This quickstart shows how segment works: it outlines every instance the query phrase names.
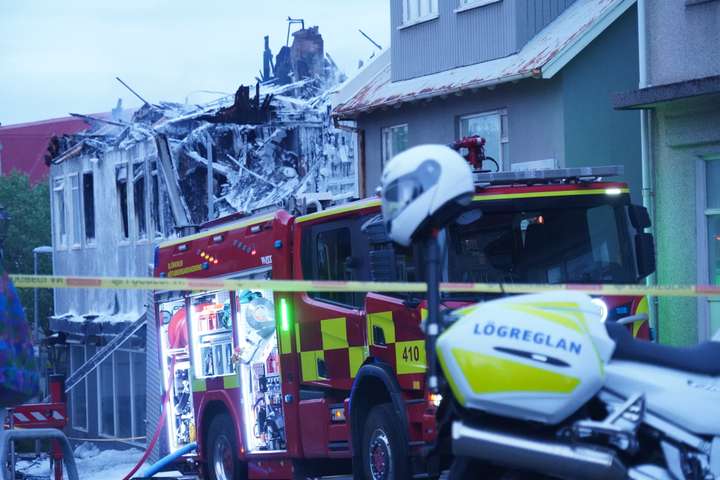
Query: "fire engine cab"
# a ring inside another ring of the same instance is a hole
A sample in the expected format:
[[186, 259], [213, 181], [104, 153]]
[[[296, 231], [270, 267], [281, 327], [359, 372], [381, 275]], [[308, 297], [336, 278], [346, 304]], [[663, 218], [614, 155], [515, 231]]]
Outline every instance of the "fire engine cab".
[[[175, 450], [197, 440], [199, 459], [210, 479], [263, 478], [300, 478], [353, 471], [355, 478], [411, 478], [414, 474], [437, 473], [441, 462], [429, 455], [437, 437], [435, 416], [438, 399], [426, 390], [426, 350], [421, 324], [426, 304], [422, 295], [405, 293], [306, 292], [294, 293], [256, 289], [225, 291], [221, 289], [202, 292], [156, 292], [155, 299], [163, 375], [170, 398], [167, 419], [170, 450]], [[645, 209], [632, 205], [626, 184], [602, 180], [618, 172], [617, 166], [524, 172], [476, 173], [476, 192], [471, 204], [439, 237], [443, 254], [443, 280], [449, 282], [554, 283], [634, 283], [654, 271], [652, 238], [643, 230], [649, 226]], [[387, 239], [380, 215], [380, 199], [375, 197], [297, 216], [285, 210], [251, 216], [236, 215], [202, 225], [197, 233], [163, 243], [156, 251], [155, 276], [171, 278], [422, 281], [425, 277], [421, 248], [400, 248]], [[597, 298], [606, 307], [608, 321], [635, 316], [632, 328], [635, 334], [647, 328], [644, 299], [632, 297]], [[491, 297], [483, 294], [447, 294], [440, 300], [449, 308]]]

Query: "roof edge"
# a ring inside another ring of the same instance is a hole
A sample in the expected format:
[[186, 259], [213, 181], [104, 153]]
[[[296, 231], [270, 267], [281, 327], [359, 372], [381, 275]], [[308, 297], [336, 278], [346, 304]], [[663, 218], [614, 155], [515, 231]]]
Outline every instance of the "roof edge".
[[659, 104], [702, 96], [720, 94], [720, 75], [716, 75], [697, 79], [688, 80], [667, 84], [651, 86], [634, 90], [623, 92], [613, 94], [612, 99], [613, 108], [617, 110], [626, 110], [652, 108]]

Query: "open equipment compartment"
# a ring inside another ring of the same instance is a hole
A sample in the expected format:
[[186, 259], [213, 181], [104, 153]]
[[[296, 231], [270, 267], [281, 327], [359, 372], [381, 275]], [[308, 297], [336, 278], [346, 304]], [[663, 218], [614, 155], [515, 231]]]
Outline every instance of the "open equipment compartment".
[[[196, 440], [196, 434], [192, 392], [192, 384], [190, 376], [190, 354], [188, 345], [187, 326], [187, 315], [186, 302], [184, 298], [179, 299], [171, 294], [163, 294], [158, 304], [158, 313], [160, 317], [160, 327], [162, 366], [162, 373], [165, 390], [170, 395], [169, 408], [167, 409], [168, 441], [170, 452], [174, 452], [180, 448]], [[174, 365], [172, 375], [172, 380], [168, 382], [171, 373], [170, 369], [174, 359]]]
[[246, 448], [249, 453], [269, 452], [286, 450], [286, 440], [279, 354], [275, 318], [275, 308], [273, 292], [269, 290], [253, 289], [239, 291], [235, 293], [237, 318], [237, 354], [239, 371], [241, 378], [243, 422]]
[[190, 320], [194, 361], [194, 374], [197, 379], [230, 375], [235, 374], [232, 358], [233, 353], [232, 336], [232, 322], [230, 296], [228, 292], [221, 291], [204, 293], [190, 297]]

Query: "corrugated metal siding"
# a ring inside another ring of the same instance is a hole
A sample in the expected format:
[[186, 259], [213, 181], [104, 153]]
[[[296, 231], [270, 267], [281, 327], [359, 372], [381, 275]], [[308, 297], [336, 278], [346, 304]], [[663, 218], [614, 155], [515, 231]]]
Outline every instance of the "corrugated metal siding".
[[392, 0], [391, 12], [392, 76], [393, 81], [415, 77], [451, 68], [453, 64], [452, 55], [452, 44], [451, 35], [446, 24], [448, 20], [446, 10], [443, 6], [451, 0], [439, 0], [439, 18], [405, 28], [398, 29], [402, 24], [402, 0]]
[[402, 24], [402, 0], [391, 0], [392, 53], [392, 80], [397, 81], [438, 72], [461, 66], [510, 55], [516, 51], [515, 41], [516, 37], [515, 4], [517, 0], [502, 0], [496, 3], [456, 13], [460, 0], [438, 0], [439, 18], [405, 28], [398, 29]]
[[399, 81], [507, 56], [519, 51], [525, 43], [567, 9], [576, 0], [505, 0], [458, 12], [459, 0], [438, 0], [439, 18], [404, 28], [399, 28], [402, 24], [402, 0], [391, 0], [392, 81]]
[[481, 62], [509, 55], [517, 51], [515, 30], [516, 26], [515, 16], [516, 0], [503, 0], [503, 1], [468, 10], [454, 14], [458, 39], [457, 47], [458, 53], [458, 63], [454, 66], [462, 66]]
[[516, 16], [517, 20], [517, 44], [519, 49], [536, 34], [556, 18], [576, 0], [518, 0]]

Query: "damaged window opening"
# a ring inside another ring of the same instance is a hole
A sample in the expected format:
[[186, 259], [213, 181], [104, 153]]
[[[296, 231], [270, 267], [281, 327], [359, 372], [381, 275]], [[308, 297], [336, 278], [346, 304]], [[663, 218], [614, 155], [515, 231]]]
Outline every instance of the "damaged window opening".
[[54, 179], [53, 189], [54, 209], [56, 239], [59, 246], [65, 246], [67, 242], [66, 219], [66, 210], [64, 194], [64, 177]]
[[75, 247], [79, 247], [81, 243], [81, 231], [82, 227], [81, 222], [82, 215], [81, 210], [81, 202], [79, 182], [79, 175], [75, 174], [70, 176], [72, 211], [72, 245]]
[[116, 187], [120, 213], [122, 239], [128, 239], [129, 237], [128, 201], [127, 180], [127, 166], [120, 166], [116, 168]]
[[92, 172], [85, 172], [83, 175], [82, 189], [83, 187], [83, 202], [84, 224], [85, 235], [86, 243], [93, 243], [95, 239], [95, 218], [94, 195], [94, 180]]
[[133, 182], [134, 210], [137, 235], [138, 239], [143, 239], [147, 237], [146, 200], [146, 196], [144, 164], [142, 163], [133, 164]]
[[161, 223], [160, 210], [160, 195], [158, 174], [156, 161], [151, 163], [151, 190], [151, 219], [155, 238], [159, 238], [163, 236], [163, 231]]

